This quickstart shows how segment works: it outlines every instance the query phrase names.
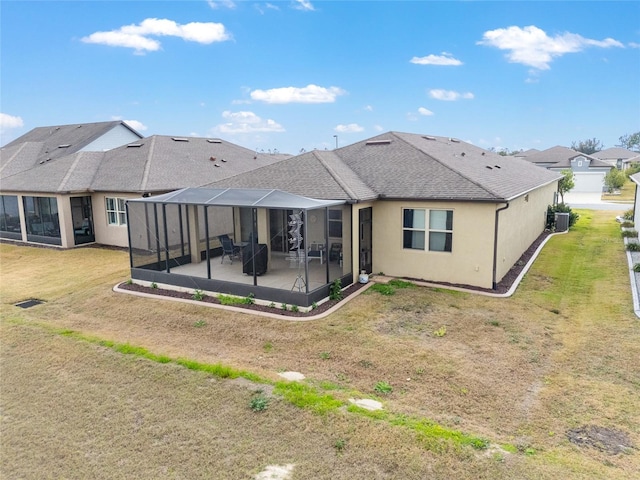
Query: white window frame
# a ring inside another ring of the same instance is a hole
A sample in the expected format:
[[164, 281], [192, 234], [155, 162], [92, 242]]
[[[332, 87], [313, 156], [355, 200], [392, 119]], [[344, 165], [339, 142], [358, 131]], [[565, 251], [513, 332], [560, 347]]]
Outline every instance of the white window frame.
[[126, 212], [125, 204], [127, 199], [119, 197], [105, 197], [105, 202], [107, 221], [108, 225], [115, 226], [127, 226]]
[[[452, 253], [453, 231], [453, 209], [440, 209], [410, 208], [402, 208], [402, 248], [406, 250], [414, 250], [447, 253]], [[450, 212], [451, 218], [451, 229], [431, 228], [431, 212]], [[405, 226], [405, 210], [420, 211], [424, 213], [424, 227], [418, 226]], [[407, 232], [419, 232], [423, 233], [424, 237], [423, 241], [424, 245], [420, 247], [406, 246], [405, 236]], [[432, 234], [441, 234], [450, 235], [450, 242], [445, 241], [445, 249], [434, 249], [435, 242], [431, 240]]]
[[[452, 252], [453, 232], [453, 209], [434, 209], [429, 211], [429, 237], [428, 245], [429, 251], [438, 252], [445, 252], [449, 253]], [[435, 212], [445, 212], [445, 215], [451, 215], [451, 219], [450, 221], [451, 225], [450, 228], [446, 228], [446, 224], [444, 229], [436, 228], [432, 228], [431, 223], [431, 214]], [[436, 242], [432, 241], [432, 234], [445, 234], [445, 236], [450, 235], [450, 241], [445, 240], [445, 248], [441, 249], [435, 249], [434, 246]], [[448, 244], [448, 249], [446, 248]]]

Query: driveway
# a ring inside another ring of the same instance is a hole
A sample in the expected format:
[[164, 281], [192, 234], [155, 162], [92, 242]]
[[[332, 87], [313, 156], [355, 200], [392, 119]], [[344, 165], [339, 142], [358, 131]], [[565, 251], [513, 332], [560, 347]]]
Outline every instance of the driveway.
[[577, 208], [599, 210], [618, 210], [623, 211], [633, 207], [633, 203], [619, 203], [603, 202], [601, 199], [601, 194], [596, 192], [575, 193], [569, 192], [564, 195], [564, 202], [573, 208]]

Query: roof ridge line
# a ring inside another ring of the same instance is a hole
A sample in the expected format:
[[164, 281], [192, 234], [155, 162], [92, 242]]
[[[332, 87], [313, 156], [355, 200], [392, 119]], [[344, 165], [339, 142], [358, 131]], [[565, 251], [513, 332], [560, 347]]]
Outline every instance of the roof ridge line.
[[[342, 180], [331, 166], [327, 164], [327, 162], [316, 153], [318, 152], [314, 150], [312, 153], [325, 168], [332, 177], [349, 196], [354, 200], [358, 200], [357, 196], [353, 190]], [[339, 156], [332, 152], [330, 153], [338, 158], [343, 165], [347, 168], [355, 175], [360, 178], [349, 166], [345, 164]]]
[[156, 137], [152, 135], [151, 139], [151, 143], [145, 164], [143, 176], [141, 184], [141, 190], [143, 193], [146, 189], [148, 182], [149, 174], [151, 166], [151, 162], [153, 154], [156, 141]]
[[497, 193], [474, 180], [470, 178], [466, 175], [450, 165], [434, 157], [426, 152], [421, 148], [408, 142], [400, 137], [396, 135], [392, 131], [392, 135], [405, 143], [410, 146], [418, 149], [422, 153], [449, 170], [454, 172], [466, 180], [480, 188], [482, 190], [492, 195], [497, 199], [504, 200], [503, 196], [497, 194]]
[[37, 143], [35, 142], [23, 142], [16, 152], [12, 155], [6, 163], [1, 167], [0, 168], [0, 172], [15, 159], [22, 150], [23, 149], [27, 147], [25, 146], [29, 143]]
[[[84, 153], [84, 152], [80, 151], [75, 154], [77, 157], [72, 163], [72, 164], [67, 171], [64, 177], [60, 183], [57, 189], [57, 191], [62, 191], [64, 187], [70, 178], [76, 167], [82, 157]], [[65, 157], [60, 157], [63, 158]]]

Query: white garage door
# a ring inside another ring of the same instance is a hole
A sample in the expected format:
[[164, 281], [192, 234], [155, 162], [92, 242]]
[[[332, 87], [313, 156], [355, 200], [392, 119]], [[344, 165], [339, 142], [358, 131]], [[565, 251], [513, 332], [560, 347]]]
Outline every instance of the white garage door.
[[574, 175], [575, 187], [570, 191], [572, 192], [579, 193], [602, 192], [605, 174], [604, 172], [598, 172], [594, 173], [590, 172], [575, 172]]

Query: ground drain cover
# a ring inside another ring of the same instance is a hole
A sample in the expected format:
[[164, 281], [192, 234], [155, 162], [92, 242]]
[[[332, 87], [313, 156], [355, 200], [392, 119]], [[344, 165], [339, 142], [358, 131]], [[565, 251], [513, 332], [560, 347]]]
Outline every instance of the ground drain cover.
[[30, 300], [23, 301], [13, 305], [15, 305], [15, 306], [26, 309], [34, 306], [37, 305], [44, 303], [43, 301], [34, 299], [30, 299]]

